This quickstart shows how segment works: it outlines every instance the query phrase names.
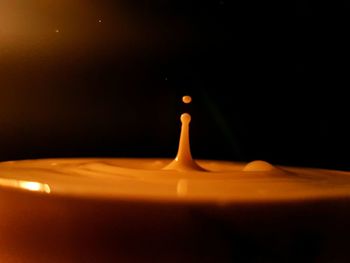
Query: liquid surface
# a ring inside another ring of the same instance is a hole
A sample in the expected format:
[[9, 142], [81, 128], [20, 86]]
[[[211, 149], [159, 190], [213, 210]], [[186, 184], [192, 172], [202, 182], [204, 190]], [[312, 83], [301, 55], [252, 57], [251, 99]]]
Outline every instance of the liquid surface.
[[233, 202], [284, 201], [341, 197], [350, 197], [350, 173], [330, 170], [283, 167], [275, 167], [261, 161], [252, 162], [248, 164], [219, 161], [209, 161], [199, 160], [198, 164], [207, 171], [187, 171], [163, 170], [173, 160], [167, 159], [125, 159], [121, 158], [111, 159], [100, 159], [49, 159], [18, 161], [0, 163], [0, 187], [10, 187], [25, 190], [39, 192], [45, 195], [49, 194], [72, 195], [86, 197], [97, 197], [119, 199], [151, 199], [161, 201], [175, 201], [188, 202], [199, 201], [227, 203]]
[[[119, 199], [140, 199], [164, 201], [196, 202], [200, 201], [225, 203], [229, 202], [245, 202], [270, 201], [274, 202], [298, 200], [330, 198], [350, 197], [350, 172], [331, 171], [327, 170], [284, 167], [276, 167], [264, 161], [254, 161], [247, 164], [221, 161], [195, 161], [191, 154], [189, 132], [191, 117], [190, 113], [182, 113], [181, 118], [181, 130], [177, 155], [174, 160], [166, 159], [125, 159], [121, 158], [109, 159], [105, 158], [93, 159], [48, 159], [4, 162], [0, 164], [0, 187], [7, 187], [46, 194], [69, 195], [88, 197], [97, 197]], [[193, 99], [189, 96], [184, 96], [182, 101], [189, 104]]]

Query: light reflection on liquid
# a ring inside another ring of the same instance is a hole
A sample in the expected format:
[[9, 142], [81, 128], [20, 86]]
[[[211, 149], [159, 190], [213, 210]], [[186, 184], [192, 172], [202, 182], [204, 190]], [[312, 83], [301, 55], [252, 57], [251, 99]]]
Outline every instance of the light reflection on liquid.
[[188, 191], [188, 180], [184, 179], [180, 179], [177, 183], [177, 195], [180, 197], [186, 196]]
[[39, 192], [47, 193], [47, 194], [51, 193], [50, 185], [37, 182], [25, 181], [20, 180], [8, 179], [0, 178], [0, 186], [3, 186], [15, 188], [19, 188], [25, 190]]

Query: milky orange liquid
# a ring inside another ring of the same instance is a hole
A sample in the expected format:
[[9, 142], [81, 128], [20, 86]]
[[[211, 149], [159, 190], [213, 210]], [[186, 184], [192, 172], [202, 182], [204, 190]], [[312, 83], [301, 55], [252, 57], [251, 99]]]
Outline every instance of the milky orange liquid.
[[0, 162], [0, 262], [11, 263], [25, 262], [34, 263], [86, 262], [90, 263], [131, 262], [284, 262], [315, 262], [349, 262], [348, 247], [350, 239], [350, 173], [331, 170], [275, 166], [263, 161], [244, 163], [226, 161], [194, 160], [191, 155], [189, 133], [191, 117], [187, 112], [181, 115], [181, 130], [178, 152], [175, 159], [98, 158], [48, 159]]
[[[196, 201], [216, 202], [283, 201], [310, 199], [320, 199], [342, 197], [350, 197], [350, 173], [346, 172], [307, 168], [277, 167], [263, 161], [255, 161], [247, 164], [224, 161], [194, 160], [191, 154], [189, 132], [191, 117], [187, 112], [181, 115], [181, 130], [178, 151], [175, 160], [163, 159], [127, 159], [123, 158], [67, 159], [57, 159], [17, 161], [0, 163], [0, 185], [19, 189], [39, 192], [50, 194], [127, 199], [156, 199], [162, 201], [179, 201], [183, 202]], [[182, 100], [188, 104], [192, 101], [191, 97], [185, 96]]]

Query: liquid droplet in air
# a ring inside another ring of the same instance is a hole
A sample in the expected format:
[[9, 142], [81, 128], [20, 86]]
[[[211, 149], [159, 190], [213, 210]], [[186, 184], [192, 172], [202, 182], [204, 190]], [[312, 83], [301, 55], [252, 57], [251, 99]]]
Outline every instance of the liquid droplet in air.
[[[183, 113], [181, 116], [181, 121], [182, 125], [177, 155], [175, 159], [171, 163], [162, 169], [170, 170], [185, 171], [207, 171], [199, 166], [193, 159], [191, 153], [190, 147], [189, 130], [189, 126], [191, 119], [191, 115], [187, 113]], [[192, 99], [190, 96], [184, 96], [182, 99], [184, 103], [190, 103]]]
[[183, 96], [182, 99], [183, 103], [187, 104], [191, 103], [192, 99], [191, 96], [185, 95], [187, 96]]

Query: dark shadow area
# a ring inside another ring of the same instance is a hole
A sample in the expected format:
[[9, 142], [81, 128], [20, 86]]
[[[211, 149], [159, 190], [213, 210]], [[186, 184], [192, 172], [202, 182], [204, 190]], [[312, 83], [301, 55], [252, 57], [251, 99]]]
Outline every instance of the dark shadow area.
[[[193, 155], [197, 158], [247, 161], [262, 159], [275, 164], [318, 167], [349, 170], [348, 151], [349, 147], [348, 108], [348, 46], [346, 26], [348, 6], [307, 1], [296, 2], [295, 33], [289, 32], [280, 18], [272, 18], [270, 9], [253, 2], [211, 1], [153, 1], [89, 1], [88, 5], [77, 1], [62, 1], [55, 6], [55, 11], [49, 6], [38, 6], [38, 2], [28, 1], [12, 6], [8, 0], [8, 12], [2, 16], [7, 26], [1, 31], [0, 52], [0, 160], [54, 157], [103, 156], [128, 157], [173, 157], [176, 152], [180, 126], [179, 116], [185, 108], [181, 103], [181, 95], [191, 94], [194, 102], [188, 109], [193, 115], [191, 129]], [[13, 20], [16, 13], [25, 20]], [[10, 26], [16, 22], [17, 27]]]

